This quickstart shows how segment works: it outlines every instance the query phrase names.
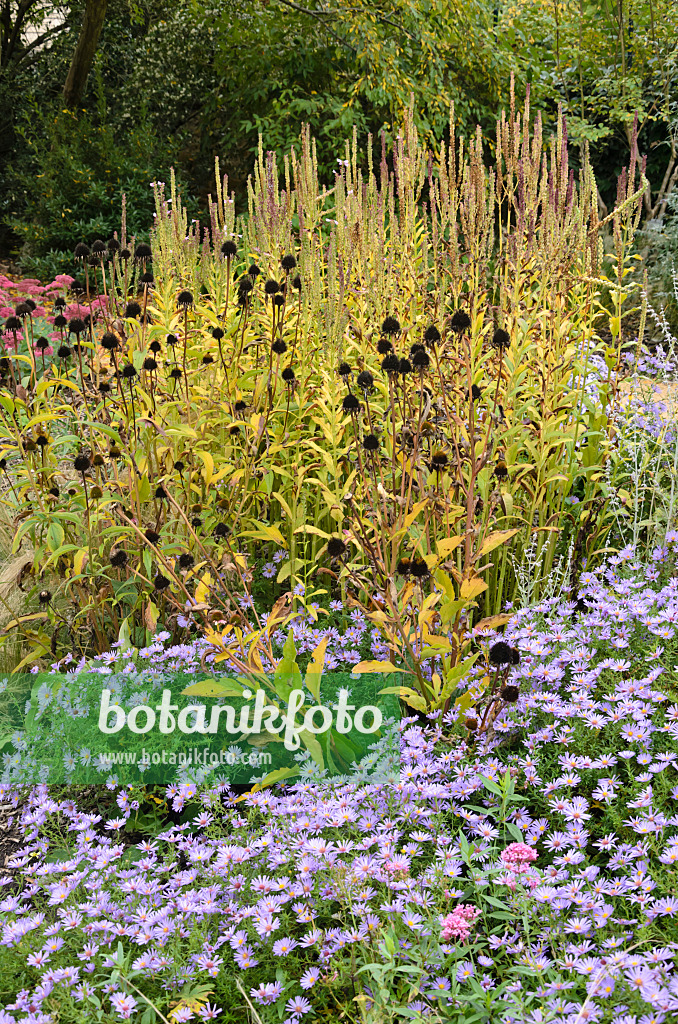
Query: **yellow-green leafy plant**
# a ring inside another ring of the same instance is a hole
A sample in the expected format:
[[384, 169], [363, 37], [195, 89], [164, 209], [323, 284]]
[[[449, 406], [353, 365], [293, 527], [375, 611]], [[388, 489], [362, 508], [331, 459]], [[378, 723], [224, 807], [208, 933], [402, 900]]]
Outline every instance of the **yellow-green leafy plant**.
[[[452, 115], [449, 141], [434, 155], [421, 146], [410, 111], [396, 139], [393, 162], [362, 166], [354, 136], [332, 187], [321, 187], [309, 132], [279, 169], [274, 156], [260, 152], [250, 184], [248, 213], [239, 219], [218, 168], [208, 227], [190, 223], [174, 183], [155, 185], [157, 215], [150, 246], [115, 240], [76, 247], [88, 275], [79, 308], [54, 319], [62, 344], [48, 360], [36, 359], [24, 319], [0, 389], [0, 456], [6, 467], [5, 507], [16, 523], [15, 553], [31, 550], [32, 601], [45, 591], [49, 598], [35, 608], [24, 665], [72, 652], [103, 651], [118, 639], [143, 645], [161, 625], [181, 637], [187, 619], [206, 630], [221, 621], [247, 632], [261, 629], [262, 600], [251, 604], [258, 566], [276, 547], [286, 554], [264, 596], [269, 605], [302, 582], [325, 601], [332, 597], [364, 607], [382, 631], [393, 659], [414, 673], [416, 706], [447, 707], [472, 657], [473, 629], [480, 617], [495, 623], [516, 589], [515, 560], [536, 544], [535, 574], [547, 577], [557, 555], [579, 537], [578, 558], [592, 558], [604, 548], [610, 523], [605, 467], [615, 443], [609, 415], [618, 399], [621, 323], [635, 295], [633, 237], [645, 183], [634, 156], [613, 212], [614, 259], [604, 266], [595, 180], [585, 156], [576, 182], [569, 168], [564, 128], [544, 141], [539, 118], [515, 111], [499, 120], [493, 165], [485, 164], [482, 138], [457, 139]], [[603, 352], [611, 371], [599, 406], [584, 387], [593, 355]], [[577, 519], [566, 504], [575, 484], [581, 491]], [[602, 347], [597, 331], [609, 325], [617, 345]], [[409, 558], [417, 572], [401, 573]]]

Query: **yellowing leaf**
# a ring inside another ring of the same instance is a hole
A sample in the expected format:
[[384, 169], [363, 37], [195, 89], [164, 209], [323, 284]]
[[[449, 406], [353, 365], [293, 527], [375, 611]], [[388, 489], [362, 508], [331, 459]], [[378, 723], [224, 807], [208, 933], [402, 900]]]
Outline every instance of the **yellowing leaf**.
[[242, 531], [240, 536], [272, 541], [285, 548], [285, 541], [280, 531], [277, 527], [266, 524], [260, 524], [257, 530]]
[[352, 674], [362, 674], [402, 672], [407, 672], [406, 669], [396, 667], [389, 661], [366, 660], [360, 662], [352, 668]]
[[480, 620], [474, 627], [475, 630], [489, 630], [498, 628], [507, 624], [511, 620], [512, 616], [507, 613], [503, 613]]
[[205, 482], [205, 486], [209, 488], [214, 476], [214, 464], [212, 456], [209, 452], [199, 450], [195, 450], [195, 455], [201, 459], [203, 463], [203, 470]]
[[478, 698], [471, 695], [471, 691], [467, 691], [466, 693], [455, 699], [455, 706], [461, 714], [467, 712], [475, 703]]
[[76, 575], [82, 574], [89, 558], [87, 549], [84, 548], [77, 551], [74, 556], [73, 568]]
[[460, 597], [465, 600], [473, 600], [487, 589], [488, 585], [484, 580], [477, 578], [468, 580], [464, 580], [461, 585], [460, 590]]
[[193, 684], [182, 691], [182, 695], [209, 697], [242, 697], [242, 688], [233, 682], [223, 683], [218, 682], [214, 679], [206, 679]]
[[209, 589], [211, 586], [213, 581], [210, 573], [208, 572], [202, 576], [195, 590], [195, 599], [196, 603], [201, 604], [206, 603], [209, 595]]
[[323, 670], [327, 645], [329, 640], [327, 635], [317, 646], [313, 651], [311, 663], [308, 666], [305, 678], [305, 684], [315, 699], [319, 702], [320, 688], [320, 683]]
[[[290, 777], [298, 775], [299, 768], [281, 768], [267, 774], [261, 781], [254, 784], [249, 792], [258, 792], [262, 789]], [[236, 798], [233, 802], [240, 802], [248, 798], [249, 793], [245, 793]]]
[[266, 417], [262, 414], [255, 414], [250, 418], [250, 422], [255, 434], [255, 440], [259, 440], [263, 435], [266, 425]]
[[459, 536], [449, 538], [445, 538], [437, 541], [437, 546], [438, 554], [441, 559], [446, 557], [462, 543], [464, 538]]
[[430, 613], [442, 595], [438, 592], [435, 592], [427, 596], [418, 615], [418, 623], [421, 628], [429, 616], [429, 611]]
[[151, 633], [155, 633], [159, 612], [157, 607], [153, 602], [149, 601], [146, 606], [144, 612], [144, 622], [146, 627]]
[[294, 534], [313, 534], [327, 540], [329, 539], [330, 535], [324, 531], [312, 525], [305, 524], [294, 530]]
[[486, 537], [477, 556], [482, 557], [501, 545], [505, 543], [519, 532], [519, 529], [515, 529], [495, 532]]
[[422, 509], [428, 504], [428, 499], [424, 499], [416, 503], [413, 507], [411, 511], [405, 519], [403, 525], [403, 529], [407, 529], [412, 525]]

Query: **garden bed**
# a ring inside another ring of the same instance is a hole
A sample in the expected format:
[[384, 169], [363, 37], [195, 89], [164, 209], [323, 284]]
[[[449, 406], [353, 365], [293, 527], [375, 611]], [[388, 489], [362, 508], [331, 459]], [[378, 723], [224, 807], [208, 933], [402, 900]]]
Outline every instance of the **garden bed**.
[[[208, 229], [190, 226], [174, 184], [155, 183], [156, 221], [150, 246], [118, 237], [75, 247], [84, 281], [1, 283], [6, 303], [0, 398], [0, 462], [8, 536], [3, 632], [8, 668], [0, 683], [0, 798], [8, 832], [0, 851], [0, 1024], [220, 1021], [476, 1022], [661, 1024], [678, 1011], [675, 863], [678, 859], [678, 730], [676, 518], [675, 341], [663, 330], [661, 346], [644, 346], [648, 305], [635, 278], [633, 239], [645, 184], [632, 163], [612, 214], [614, 252], [601, 257], [595, 183], [585, 163], [577, 189], [563, 173], [569, 161], [563, 132], [542, 164], [540, 129], [513, 112], [499, 124], [495, 171], [484, 167], [479, 139], [466, 155], [453, 136], [432, 170], [409, 119], [396, 143], [396, 171], [363, 172], [349, 146], [332, 189], [320, 187], [308, 133], [286, 167], [285, 191], [273, 156], [259, 155], [246, 219], [238, 220], [219, 176]], [[153, 774], [163, 755], [198, 744], [231, 708], [230, 755], [277, 754], [245, 774], [180, 762]], [[117, 752], [146, 745], [152, 757], [144, 772], [100, 760], [97, 729]], [[268, 717], [268, 729], [238, 717], [253, 706]], [[374, 730], [355, 726], [369, 704]]]

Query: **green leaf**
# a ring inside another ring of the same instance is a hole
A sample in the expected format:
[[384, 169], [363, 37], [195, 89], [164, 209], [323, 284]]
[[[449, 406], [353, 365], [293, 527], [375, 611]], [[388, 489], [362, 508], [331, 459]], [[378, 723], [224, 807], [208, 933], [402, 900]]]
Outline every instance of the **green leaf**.
[[198, 682], [181, 691], [182, 695], [210, 697], [242, 697], [243, 687], [233, 682], [221, 683], [214, 679], [206, 679]]
[[479, 777], [483, 783], [484, 787], [496, 795], [502, 797], [502, 790], [499, 785], [498, 785], [490, 779], [483, 775], [479, 775]]
[[296, 652], [293, 631], [290, 627], [283, 649], [283, 656], [275, 670], [274, 677], [276, 691], [284, 700], [288, 699], [291, 689], [301, 689], [302, 683], [301, 673], [296, 661]]
[[318, 703], [320, 699], [320, 686], [324, 663], [326, 650], [329, 638], [325, 637], [317, 646], [314, 650], [312, 655], [312, 659], [307, 669], [305, 679], [305, 685]]
[[501, 910], [509, 910], [508, 906], [500, 900], [485, 893], [481, 892], [482, 898], [492, 906], [497, 908]]
[[47, 545], [50, 551], [54, 552], [63, 545], [65, 536], [64, 531], [60, 524], [56, 522], [52, 522], [48, 528], [46, 536]]
[[509, 822], [505, 822], [505, 826], [510, 835], [512, 836], [515, 841], [519, 842], [523, 842], [523, 835], [519, 828], [513, 823]]

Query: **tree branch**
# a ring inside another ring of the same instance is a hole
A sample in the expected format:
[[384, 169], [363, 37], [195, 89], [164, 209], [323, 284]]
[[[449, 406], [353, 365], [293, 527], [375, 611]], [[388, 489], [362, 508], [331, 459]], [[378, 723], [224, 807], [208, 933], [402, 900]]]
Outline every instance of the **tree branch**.
[[9, 63], [19, 38], [22, 25], [29, 10], [37, 4], [40, 0], [20, 0], [11, 34], [6, 49], [6, 57], [7, 63]]
[[347, 40], [341, 37], [324, 19], [339, 15], [343, 12], [337, 11], [315, 11], [301, 6], [291, 0], [277, 0], [277, 2], [311, 18], [319, 22], [341, 45], [350, 48], [357, 55], [357, 48]]
[[[357, 53], [357, 49], [350, 43], [342, 38], [327, 25], [324, 19], [346, 15], [347, 10], [324, 10], [318, 11], [303, 7], [292, 0], [277, 0], [277, 2], [307, 16], [311, 17], [318, 21], [342, 43]], [[392, 20], [385, 15], [371, 10], [371, 12], [379, 23], [387, 24], [395, 28], [410, 40], [414, 37], [402, 25]], [[358, 9], [364, 13], [364, 8]], [[357, 13], [349, 10], [348, 13]]]
[[60, 24], [49, 29], [22, 50], [18, 52], [15, 58], [15, 63], [20, 64], [29, 53], [52, 36], [62, 31], [66, 25]]

